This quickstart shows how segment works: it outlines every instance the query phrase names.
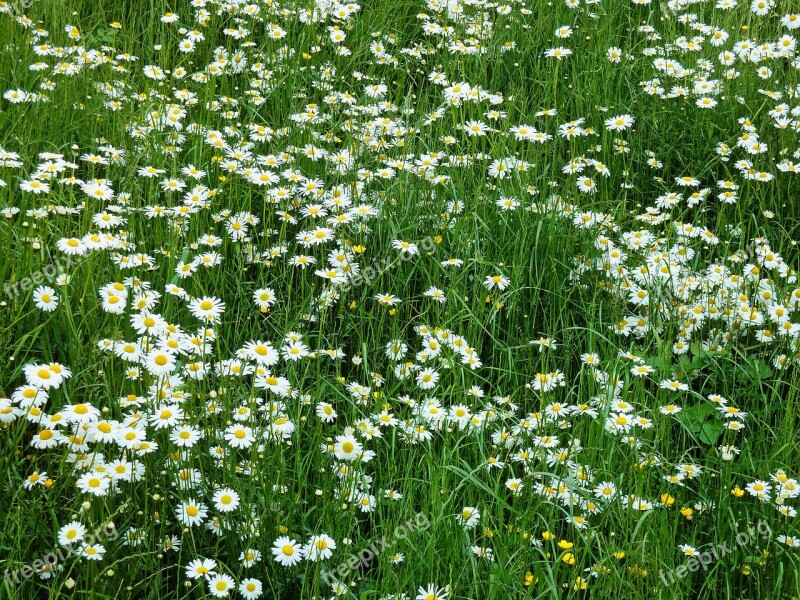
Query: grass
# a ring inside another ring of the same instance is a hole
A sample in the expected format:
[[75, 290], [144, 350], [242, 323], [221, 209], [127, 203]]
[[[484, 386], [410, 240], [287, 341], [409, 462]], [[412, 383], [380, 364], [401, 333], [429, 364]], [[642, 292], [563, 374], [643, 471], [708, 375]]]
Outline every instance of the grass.
[[[341, 19], [318, 3], [319, 19], [304, 17], [312, 2], [36, 2], [20, 16], [20, 3], [0, 3], [0, 226], [2, 297], [0, 304], [0, 500], [0, 597], [157, 598], [257, 597], [249, 582], [267, 598], [798, 598], [797, 501], [798, 324], [796, 286], [798, 206], [796, 102], [800, 86], [789, 2], [774, 2], [765, 16], [743, 3], [728, 11], [712, 3], [512, 2], [508, 9], [480, 2], [441, 4], [416, 0], [364, 2]], [[257, 340], [286, 351], [299, 338], [303, 357], [260, 367], [287, 380], [291, 390], [265, 390], [266, 376], [230, 374], [231, 365], [253, 365], [259, 356], [242, 348]], [[271, 551], [281, 535], [303, 544], [324, 533], [337, 544], [330, 558], [280, 565]], [[722, 64], [740, 41], [774, 44], [774, 54]], [[60, 386], [50, 388], [23, 367], [56, 363], [71, 370]], [[64, 242], [110, 232], [114, 246], [67, 255]], [[223, 301], [224, 311], [205, 322], [189, 306], [206, 298]], [[363, 276], [338, 289], [314, 271], [333, 268]], [[49, 397], [33, 407], [20, 394], [37, 380]], [[171, 327], [137, 331], [136, 318], [153, 313]], [[199, 558], [216, 561], [211, 574], [191, 576], [186, 567]], [[140, 347], [143, 360], [127, 362], [113, 353], [129, 343]], [[173, 437], [184, 426], [203, 437], [185, 448]], [[205, 508], [199, 523], [182, 522], [186, 503]], [[157, 353], [167, 351], [177, 379], [157, 370]], [[87, 529], [82, 542], [61, 543], [76, 521]], [[216, 492], [236, 492], [239, 507], [227, 513]], [[546, 133], [539, 141], [519, 140], [514, 125]], [[275, 303], [260, 311], [252, 294], [271, 289]], [[53, 311], [36, 300], [44, 285], [58, 298]], [[351, 462], [343, 443], [357, 442], [368, 454]], [[328, 227], [320, 244], [301, 243], [317, 226]], [[616, 132], [607, 119], [631, 115], [633, 123]], [[267, 186], [251, 181], [255, 169], [275, 174]], [[245, 426], [254, 438], [240, 447], [233, 432]], [[449, 99], [459, 81], [478, 92]], [[203, 33], [190, 53], [179, 48], [196, 31]], [[462, 523], [465, 507], [481, 514], [475, 525]], [[25, 191], [32, 180], [50, 184], [47, 193]], [[166, 191], [164, 179], [182, 180], [187, 189]], [[416, 243], [419, 252], [406, 255], [395, 242]], [[59, 555], [52, 574], [38, 558]], [[190, 164], [205, 172], [196, 180], [181, 170]], [[128, 432], [140, 433], [144, 445], [125, 444]], [[546, 54], [559, 46], [572, 51], [559, 60]], [[474, 121], [489, 127], [481, 136], [468, 134]], [[711, 44], [715, 30], [730, 34], [720, 46]], [[104, 180], [114, 197], [91, 193]], [[147, 75], [148, 64], [164, 70], [163, 80]], [[17, 103], [14, 89], [39, 95]], [[442, 303], [426, 294], [433, 286], [446, 296]], [[208, 370], [203, 378], [190, 377], [192, 365]], [[316, 264], [299, 268], [296, 257], [311, 257]], [[115, 314], [109, 294], [126, 306]], [[164, 409], [178, 415], [162, 427]], [[56, 432], [50, 448], [41, 432]], [[403, 343], [402, 357], [386, 349]]]

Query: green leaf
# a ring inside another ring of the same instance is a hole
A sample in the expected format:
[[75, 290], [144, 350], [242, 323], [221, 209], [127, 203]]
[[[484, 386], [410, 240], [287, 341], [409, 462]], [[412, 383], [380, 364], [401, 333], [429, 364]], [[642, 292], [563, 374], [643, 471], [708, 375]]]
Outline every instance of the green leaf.
[[747, 365], [744, 369], [745, 374], [753, 381], [759, 381], [773, 377], [773, 370], [761, 359], [757, 359]]
[[713, 414], [715, 409], [713, 405], [709, 403], [701, 403], [683, 411], [677, 415], [679, 421], [696, 432], [699, 431], [703, 424], [709, 416]]
[[721, 422], [716, 420], [707, 420], [702, 426], [698, 436], [701, 441], [709, 445], [715, 445], [725, 428]]

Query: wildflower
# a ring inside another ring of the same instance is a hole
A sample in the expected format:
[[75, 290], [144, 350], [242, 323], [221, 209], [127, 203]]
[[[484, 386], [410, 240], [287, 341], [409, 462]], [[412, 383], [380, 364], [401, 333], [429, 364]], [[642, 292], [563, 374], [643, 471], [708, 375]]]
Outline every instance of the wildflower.
[[418, 385], [421, 389], [426, 390], [433, 389], [439, 381], [439, 375], [433, 368], [427, 368], [418, 372], [416, 379]]
[[51, 312], [57, 309], [59, 298], [54, 289], [48, 286], [39, 286], [34, 290], [33, 297], [34, 303], [37, 308], [46, 312]]
[[444, 588], [439, 588], [434, 584], [429, 584], [427, 588], [419, 587], [417, 596], [416, 596], [415, 600], [444, 600], [448, 597], [448, 593]]
[[63, 526], [59, 529], [58, 538], [58, 543], [62, 546], [67, 547], [82, 541], [86, 533], [86, 528], [79, 521], [73, 521]]
[[424, 296], [431, 298], [441, 304], [446, 303], [446, 297], [443, 291], [440, 289], [432, 286], [428, 290], [424, 292]]
[[478, 524], [480, 517], [479, 511], [474, 507], [464, 507], [459, 515], [457, 515], [457, 521], [467, 529], [473, 528]]
[[502, 291], [506, 289], [511, 282], [505, 277], [501, 275], [495, 275], [493, 276], [487, 276], [484, 281], [484, 285], [488, 290], [497, 289]]
[[212, 595], [219, 598], [228, 597], [230, 593], [235, 587], [235, 583], [232, 577], [225, 574], [215, 574], [207, 579], [209, 591]]
[[93, 471], [85, 474], [77, 480], [76, 485], [81, 492], [97, 496], [104, 496], [107, 494], [111, 484], [109, 478], [104, 474]]
[[332, 555], [332, 551], [337, 548], [334, 540], [325, 534], [317, 535], [311, 537], [303, 548], [303, 554], [310, 561], [315, 562], [329, 559]]
[[200, 558], [190, 561], [186, 568], [186, 578], [191, 579], [208, 578], [214, 575], [217, 564], [215, 560], [211, 559]]
[[204, 297], [190, 301], [189, 308], [193, 316], [208, 323], [215, 323], [219, 322], [220, 317], [225, 308], [225, 304], [219, 299], [211, 297]]
[[247, 600], [255, 600], [261, 596], [263, 588], [262, 582], [258, 579], [250, 577], [242, 580], [239, 584], [238, 589], [240, 594]]
[[630, 128], [634, 124], [634, 119], [631, 115], [626, 114], [610, 118], [605, 121], [606, 128], [610, 131], [623, 131]]
[[572, 51], [569, 49], [561, 47], [556, 47], [558, 48], [549, 49], [544, 52], [545, 57], [555, 58], [559, 60], [571, 55]]
[[106, 551], [104, 546], [97, 544], [92, 544], [90, 545], [85, 545], [81, 548], [80, 553], [83, 557], [89, 560], [96, 561], [101, 561]]
[[239, 495], [234, 491], [229, 488], [221, 488], [215, 492], [212, 500], [217, 510], [225, 513], [234, 511], [239, 505]]
[[419, 249], [417, 245], [413, 243], [407, 242], [399, 239], [392, 242], [392, 246], [403, 254], [407, 256], [413, 256], [419, 254]]
[[359, 441], [354, 437], [344, 435], [346, 436], [337, 436], [335, 445], [334, 446], [334, 454], [337, 459], [348, 461], [356, 460], [363, 451], [363, 447]]

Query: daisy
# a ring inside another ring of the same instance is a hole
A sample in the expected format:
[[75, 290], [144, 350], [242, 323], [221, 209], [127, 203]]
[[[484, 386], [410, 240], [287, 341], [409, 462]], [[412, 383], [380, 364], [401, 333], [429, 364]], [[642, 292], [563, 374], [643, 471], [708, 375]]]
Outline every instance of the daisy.
[[634, 365], [636, 366], [631, 367], [630, 371], [633, 376], [638, 377], [645, 377], [647, 376], [655, 371], [654, 367], [646, 364]]
[[403, 254], [407, 256], [413, 256], [419, 254], [419, 249], [417, 245], [413, 243], [407, 242], [399, 239], [392, 242], [392, 246]]
[[800, 538], [792, 536], [780, 535], [776, 538], [778, 542], [792, 548], [800, 548]]
[[566, 521], [579, 529], [584, 529], [588, 527], [588, 520], [580, 515], [575, 515], [567, 518]]
[[688, 384], [680, 382], [676, 380], [662, 380], [659, 385], [660, 388], [672, 391], [687, 391], [689, 388]]
[[441, 289], [432, 286], [428, 290], [423, 293], [424, 296], [431, 298], [440, 303], [446, 302], [446, 297], [444, 293]]
[[103, 556], [105, 553], [105, 549], [102, 545], [98, 544], [92, 544], [90, 545], [84, 545], [81, 550], [81, 555], [85, 558], [89, 560], [98, 561], [102, 560]]
[[142, 347], [139, 343], [125, 342], [116, 342], [113, 347], [115, 355], [124, 361], [129, 362], [138, 363], [143, 357]]
[[34, 304], [37, 308], [46, 312], [51, 312], [57, 309], [59, 298], [54, 289], [48, 286], [39, 286], [34, 290], [33, 297]]
[[416, 378], [417, 384], [421, 389], [426, 390], [433, 389], [439, 381], [439, 376], [438, 372], [431, 368], [426, 368], [419, 372]]
[[451, 258], [445, 260], [440, 263], [444, 268], [451, 267], [461, 267], [463, 264], [463, 259]]
[[768, 501], [770, 498], [771, 486], [766, 481], [757, 480], [748, 484], [745, 489], [749, 494], [763, 501]]
[[158, 377], [162, 377], [170, 375], [175, 369], [176, 363], [176, 359], [173, 353], [163, 350], [154, 350], [146, 355], [144, 365], [147, 371], [152, 375]]
[[225, 429], [225, 438], [231, 447], [236, 448], [248, 448], [256, 441], [251, 428], [241, 425], [232, 425]]
[[600, 364], [600, 358], [598, 354], [592, 353], [585, 353], [581, 355], [581, 360], [584, 364], [592, 366]]
[[486, 288], [491, 291], [491, 290], [496, 288], [502, 291], [506, 289], [510, 285], [510, 280], [505, 277], [501, 275], [495, 275], [493, 276], [487, 276], [483, 283]]
[[62, 238], [57, 241], [57, 246], [60, 251], [69, 256], [74, 256], [83, 255], [87, 249], [83, 242], [77, 238]]
[[22, 191], [31, 192], [38, 195], [41, 194], [50, 192], [50, 186], [46, 183], [38, 180], [22, 181], [19, 186]]
[[483, 547], [475, 545], [471, 547], [472, 552], [477, 556], [485, 559], [491, 562], [495, 561], [494, 560], [493, 550], [490, 548]]
[[217, 574], [208, 578], [207, 582], [210, 593], [214, 596], [219, 598], [228, 597], [231, 591], [235, 589], [235, 583], [232, 577], [225, 574]]
[[200, 431], [188, 425], [180, 426], [170, 432], [170, 441], [177, 446], [189, 448], [194, 446], [199, 441], [202, 436]]
[[207, 515], [207, 507], [202, 503], [190, 498], [186, 501], [181, 503], [176, 511], [177, 518], [184, 526], [189, 527], [202, 524]]
[[239, 506], [240, 500], [239, 494], [229, 488], [222, 488], [216, 491], [212, 499], [217, 510], [225, 513], [234, 511]]
[[[167, 323], [165, 319], [159, 315], [146, 312], [135, 314], [131, 316], [131, 323], [133, 328], [140, 335], [151, 335], [158, 336], [166, 329]], [[127, 292], [124, 296], [116, 292], [112, 292], [122, 298], [127, 297]], [[124, 303], [121, 308], [124, 310]]]
[[335, 285], [345, 283], [349, 280], [345, 272], [339, 269], [328, 269], [326, 270], [316, 270], [315, 274], [323, 279], [327, 279], [330, 283]]
[[31, 364], [25, 366], [23, 370], [28, 384], [44, 390], [52, 388], [57, 389], [63, 381], [63, 377], [52, 371], [47, 365]]
[[582, 177], [577, 180], [576, 184], [579, 190], [584, 193], [593, 193], [596, 189], [597, 186], [595, 181], [588, 177]]
[[429, 584], [427, 588], [419, 587], [417, 596], [416, 596], [415, 600], [445, 600], [448, 596], [448, 592], [444, 589], [440, 589], [434, 584]]
[[316, 416], [326, 423], [331, 423], [337, 418], [337, 414], [332, 405], [326, 402], [320, 402], [316, 408]]
[[264, 342], [257, 340], [246, 343], [244, 347], [244, 351], [247, 357], [260, 365], [271, 366], [277, 363], [279, 359], [279, 354], [270, 342]]
[[212, 297], [204, 297], [190, 301], [189, 308], [193, 316], [206, 322], [215, 323], [219, 322], [221, 315], [225, 308], [225, 304], [219, 299]]
[[258, 375], [255, 379], [254, 384], [256, 388], [269, 390], [279, 396], [285, 396], [291, 391], [291, 383], [284, 377], [280, 377], [273, 375], [270, 373], [266, 373], [262, 375]]
[[513, 493], [516, 495], [520, 494], [524, 486], [524, 484], [521, 479], [515, 478], [509, 478], [505, 483], [506, 487]]
[[468, 529], [474, 528], [478, 523], [480, 519], [480, 513], [477, 508], [468, 506], [463, 508], [461, 512], [457, 517], [457, 521], [464, 527]]
[[263, 587], [261, 581], [255, 578], [245, 578], [239, 584], [238, 589], [241, 595], [247, 600], [255, 600], [261, 596]]
[[69, 546], [83, 540], [86, 533], [86, 528], [79, 521], [73, 521], [63, 526], [59, 529], [58, 538], [58, 543], [62, 546]]
[[84, 424], [96, 422], [100, 415], [100, 410], [88, 403], [80, 403], [73, 405], [68, 405], [63, 408], [61, 412], [64, 419], [69, 423], [80, 424]]
[[470, 120], [463, 126], [463, 130], [470, 136], [485, 136], [487, 132], [492, 130], [484, 123], [478, 121]]
[[285, 361], [298, 361], [305, 357], [310, 355], [310, 351], [306, 345], [300, 341], [294, 341], [281, 348], [281, 354]]
[[623, 131], [630, 128], [634, 122], [634, 118], [630, 115], [625, 114], [610, 118], [605, 121], [606, 128], [610, 131]]
[[283, 536], [276, 539], [273, 544], [272, 551], [275, 561], [283, 566], [290, 567], [300, 562], [304, 557], [304, 551], [298, 542], [286, 536]]
[[328, 559], [332, 556], [332, 551], [337, 548], [335, 541], [325, 534], [322, 534], [311, 537], [303, 548], [303, 555], [309, 560], [315, 562]]
[[109, 478], [104, 474], [97, 472], [89, 472], [80, 477], [75, 484], [81, 492], [97, 496], [105, 496], [109, 489], [111, 483]]
[[374, 297], [381, 305], [386, 306], [395, 306], [401, 302], [400, 298], [391, 294], [379, 294]]
[[198, 579], [203, 577], [207, 578], [215, 574], [215, 570], [217, 565], [216, 560], [202, 558], [193, 560], [186, 566], [186, 577], [189, 579]]
[[261, 553], [257, 550], [251, 548], [242, 552], [239, 557], [239, 561], [246, 567], [251, 567], [255, 564], [261, 560]]
[[40, 485], [44, 486], [50, 479], [45, 472], [35, 472], [28, 476], [23, 483], [23, 487], [27, 490], [33, 489], [36, 485]]
[[162, 429], [176, 426], [184, 417], [184, 413], [183, 409], [176, 405], [164, 405], [155, 410], [153, 414], [148, 419], [151, 425], [156, 429]]
[[351, 435], [342, 435], [336, 437], [336, 442], [334, 445], [334, 454], [337, 459], [348, 461], [356, 460], [361, 454], [363, 450], [363, 447], [357, 439]]
[[556, 47], [558, 48], [549, 49], [544, 52], [545, 57], [554, 58], [560, 60], [572, 54], [572, 51], [569, 49], [561, 47]]

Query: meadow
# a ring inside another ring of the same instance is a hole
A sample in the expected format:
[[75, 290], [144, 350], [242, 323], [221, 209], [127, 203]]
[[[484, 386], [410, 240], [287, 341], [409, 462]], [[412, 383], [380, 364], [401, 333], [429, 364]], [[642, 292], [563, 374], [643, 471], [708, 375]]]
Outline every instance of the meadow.
[[794, 0], [369, 0], [346, 4], [333, 0], [0, 0], [0, 598], [162, 599], [235, 598], [402, 600], [800, 598], [800, 377], [800, 285], [797, 280], [800, 221], [800, 5]]

